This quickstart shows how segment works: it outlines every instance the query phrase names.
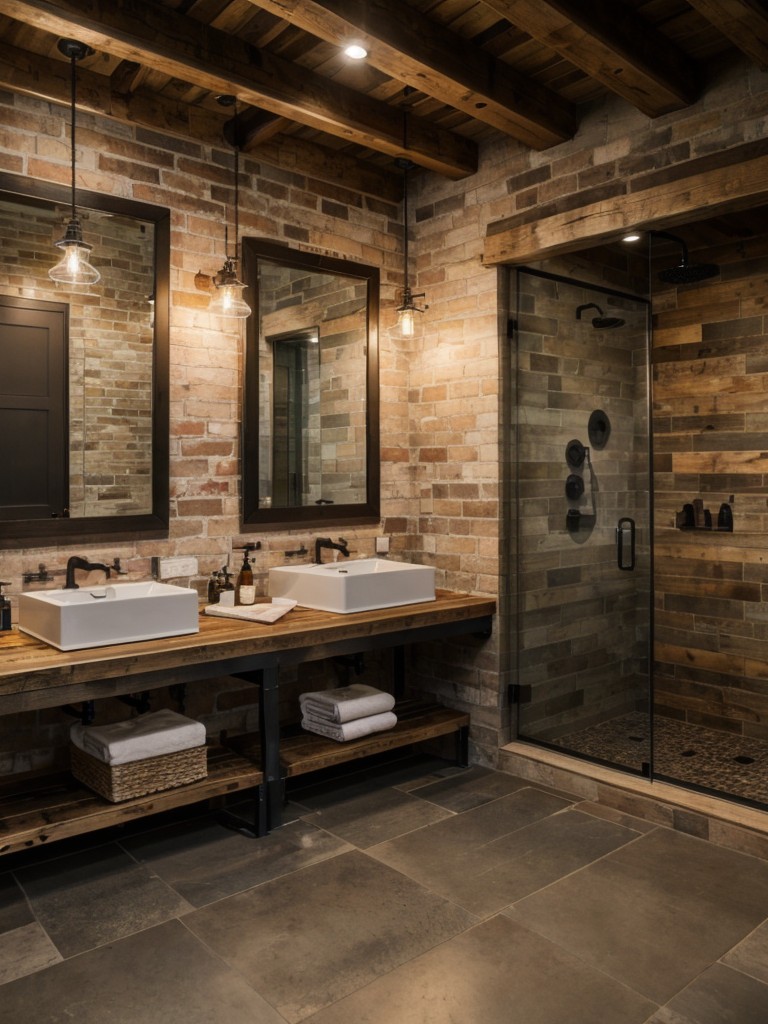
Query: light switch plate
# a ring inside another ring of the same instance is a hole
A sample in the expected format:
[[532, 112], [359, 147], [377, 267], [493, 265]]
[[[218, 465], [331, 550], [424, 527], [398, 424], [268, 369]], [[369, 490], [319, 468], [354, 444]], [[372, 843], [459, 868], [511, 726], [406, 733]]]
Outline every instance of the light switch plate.
[[198, 559], [193, 556], [178, 556], [174, 557], [161, 557], [157, 559], [157, 572], [152, 574], [158, 579], [163, 580], [182, 577], [190, 577], [198, 574]]
[[376, 537], [375, 544], [375, 550], [377, 554], [388, 554], [390, 547], [390, 538], [387, 536]]

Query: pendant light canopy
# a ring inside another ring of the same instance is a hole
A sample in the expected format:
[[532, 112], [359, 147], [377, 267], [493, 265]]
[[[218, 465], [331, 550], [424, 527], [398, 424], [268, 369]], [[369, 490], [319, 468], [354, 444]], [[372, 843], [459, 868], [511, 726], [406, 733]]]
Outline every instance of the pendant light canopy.
[[234, 159], [234, 256], [228, 255], [229, 249], [228, 226], [225, 217], [225, 259], [223, 267], [213, 279], [216, 290], [216, 294], [209, 307], [210, 311], [220, 315], [234, 318], [245, 319], [251, 314], [251, 309], [243, 297], [243, 292], [247, 286], [239, 280], [237, 273], [239, 234], [238, 212], [239, 204], [239, 154], [236, 97], [229, 95], [224, 95], [217, 98], [221, 106], [235, 106], [232, 127]]
[[403, 192], [404, 224], [404, 241], [403, 245], [404, 259], [404, 282], [401, 303], [397, 308], [398, 319], [395, 325], [389, 329], [389, 336], [394, 339], [407, 340], [422, 337], [424, 328], [423, 315], [428, 306], [420, 307], [416, 305], [415, 300], [424, 297], [424, 293], [412, 293], [409, 283], [408, 270], [408, 181], [409, 171], [415, 166], [410, 160], [403, 158], [398, 158], [395, 165], [403, 170], [404, 188]]
[[93, 53], [92, 49], [86, 45], [75, 40], [61, 39], [58, 44], [59, 51], [70, 60], [71, 68], [71, 213], [64, 237], [54, 244], [63, 251], [61, 259], [49, 272], [49, 276], [54, 282], [75, 285], [86, 285], [95, 284], [100, 278], [100, 274], [91, 264], [89, 258], [92, 247], [83, 240], [82, 228], [77, 214], [76, 203], [76, 123], [77, 61]]

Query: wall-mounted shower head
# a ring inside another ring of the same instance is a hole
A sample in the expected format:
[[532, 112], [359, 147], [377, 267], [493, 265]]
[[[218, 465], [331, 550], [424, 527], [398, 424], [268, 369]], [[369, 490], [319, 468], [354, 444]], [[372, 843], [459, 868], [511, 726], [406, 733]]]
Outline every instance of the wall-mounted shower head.
[[687, 284], [702, 281], [718, 275], [720, 270], [719, 266], [711, 263], [699, 264], [689, 262], [688, 249], [685, 240], [669, 232], [652, 230], [648, 232], [651, 237], [664, 238], [672, 241], [679, 245], [681, 250], [680, 261], [676, 266], [664, 269], [657, 275], [663, 283], [678, 284]]
[[589, 303], [578, 306], [576, 310], [576, 319], [581, 320], [581, 315], [583, 311], [590, 309], [596, 309], [599, 315], [591, 319], [592, 325], [594, 329], [612, 329], [624, 326], [625, 320], [618, 317], [605, 316], [603, 310], [595, 303]]

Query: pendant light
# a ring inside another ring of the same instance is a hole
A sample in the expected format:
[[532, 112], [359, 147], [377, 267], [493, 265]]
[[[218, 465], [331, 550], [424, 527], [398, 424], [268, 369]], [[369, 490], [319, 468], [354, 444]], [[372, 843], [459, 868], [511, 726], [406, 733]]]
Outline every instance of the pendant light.
[[408, 181], [409, 171], [416, 165], [406, 158], [398, 158], [395, 162], [397, 167], [403, 170], [403, 202], [404, 240], [403, 244], [404, 262], [404, 284], [401, 303], [397, 308], [398, 317], [397, 322], [388, 332], [390, 338], [404, 340], [416, 339], [422, 336], [424, 328], [422, 316], [428, 306], [420, 307], [415, 304], [416, 299], [423, 298], [425, 293], [412, 293], [409, 283], [408, 272]]
[[71, 213], [64, 237], [54, 244], [64, 252], [59, 262], [49, 270], [49, 276], [54, 282], [75, 285], [91, 285], [99, 281], [100, 273], [90, 264], [89, 257], [92, 247], [83, 240], [82, 229], [77, 213], [76, 204], [76, 123], [77, 61], [92, 54], [93, 50], [84, 44], [72, 39], [60, 39], [57, 45], [60, 52], [70, 60], [71, 70]]
[[237, 272], [239, 232], [238, 214], [239, 200], [239, 158], [236, 97], [229, 95], [216, 97], [221, 106], [235, 106], [232, 127], [234, 157], [234, 256], [228, 256], [229, 248], [228, 225], [225, 215], [225, 259], [223, 267], [213, 279], [216, 290], [216, 294], [209, 307], [210, 311], [223, 316], [241, 319], [247, 318], [251, 313], [251, 309], [241, 295], [247, 286], [238, 279]]

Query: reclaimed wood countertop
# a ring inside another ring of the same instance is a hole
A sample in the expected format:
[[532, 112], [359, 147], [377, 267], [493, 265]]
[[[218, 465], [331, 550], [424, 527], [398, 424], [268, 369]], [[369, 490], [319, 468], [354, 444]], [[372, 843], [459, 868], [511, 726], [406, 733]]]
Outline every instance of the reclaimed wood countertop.
[[200, 615], [200, 632], [181, 636], [63, 652], [15, 629], [0, 636], [0, 715], [158, 687], [224, 673], [258, 669], [263, 664], [320, 659], [344, 649], [383, 647], [390, 639], [392, 646], [419, 639], [429, 639], [430, 630], [460, 634], [470, 631], [473, 623], [490, 618], [496, 610], [494, 599], [438, 589], [435, 601], [351, 614], [336, 614], [298, 607], [272, 625]]

